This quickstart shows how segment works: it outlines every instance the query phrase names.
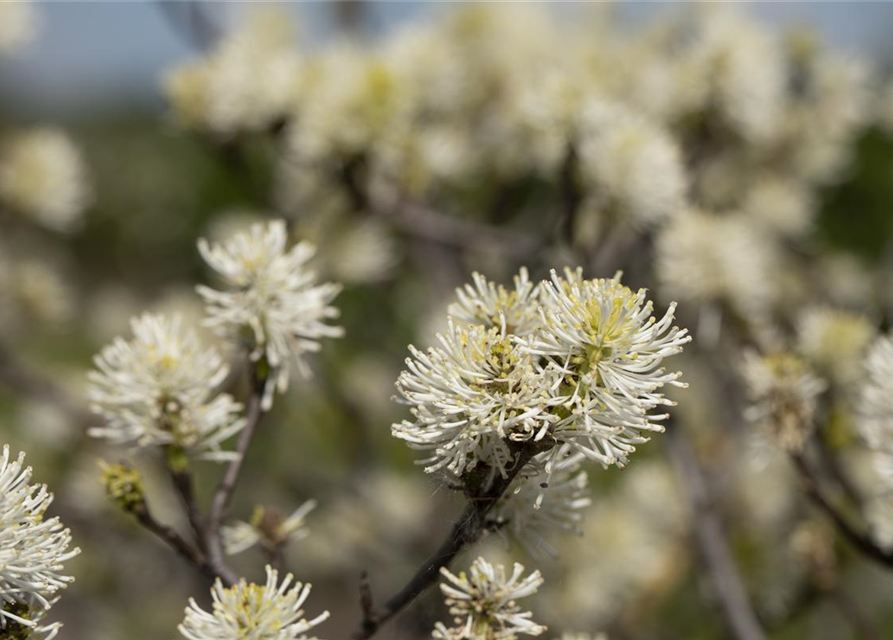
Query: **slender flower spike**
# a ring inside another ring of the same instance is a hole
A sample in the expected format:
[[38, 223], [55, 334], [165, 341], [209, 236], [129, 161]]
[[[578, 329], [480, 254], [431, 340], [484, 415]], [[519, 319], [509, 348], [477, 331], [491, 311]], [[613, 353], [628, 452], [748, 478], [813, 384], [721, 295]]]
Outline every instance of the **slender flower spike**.
[[212, 245], [205, 239], [199, 239], [198, 248], [203, 258], [220, 276], [228, 288], [224, 292], [200, 285], [197, 292], [206, 300], [208, 316], [207, 323], [222, 335], [235, 340], [248, 340], [252, 361], [259, 362], [263, 359], [272, 371], [264, 396], [264, 409], [270, 409], [275, 388], [284, 393], [288, 385], [290, 359], [304, 376], [309, 375], [309, 369], [303, 354], [320, 350], [320, 338], [342, 336], [343, 330], [325, 323], [339, 315], [338, 310], [330, 304], [342, 288], [337, 284], [315, 284], [317, 274], [307, 268], [307, 262], [314, 256], [315, 248], [308, 243], [302, 242], [287, 250], [287, 232], [285, 222], [278, 220], [265, 224], [254, 225], [248, 233], [239, 233], [224, 243]]
[[212, 589], [212, 612], [205, 612], [192, 598], [186, 610], [184, 622], [178, 627], [181, 635], [188, 640], [310, 640], [304, 633], [330, 617], [327, 611], [309, 621], [305, 618], [302, 606], [309, 594], [311, 585], [293, 581], [293, 576], [289, 573], [279, 584], [277, 571], [267, 565], [266, 570], [267, 578], [265, 586], [261, 586], [241, 580], [237, 585], [226, 589], [218, 579]]
[[222, 528], [223, 545], [228, 555], [235, 555], [260, 544], [271, 550], [275, 550], [288, 542], [302, 539], [308, 536], [309, 532], [305, 525], [306, 516], [317, 506], [316, 500], [308, 500], [287, 518], [283, 518], [277, 510], [258, 506], [253, 514], [250, 522], [239, 522]]
[[450, 321], [447, 334], [438, 336], [441, 345], [423, 352], [410, 345], [411, 358], [406, 359], [407, 368], [397, 380], [398, 401], [410, 406], [414, 420], [392, 425], [393, 436], [404, 440], [413, 448], [431, 452], [430, 456], [421, 461], [428, 473], [445, 470], [459, 477], [484, 461], [504, 476], [511, 460], [509, 441], [527, 441], [546, 429], [557, 417], [549, 413], [549, 374], [539, 370], [531, 357], [520, 349], [507, 332], [505, 317], [501, 316], [501, 326], [488, 328], [481, 325], [462, 327]]
[[438, 640], [515, 640], [520, 635], [538, 636], [546, 631], [546, 627], [532, 622], [532, 612], [522, 612], [516, 601], [536, 593], [543, 580], [539, 570], [522, 579], [524, 567], [516, 562], [511, 576], [507, 579], [503, 565], [492, 566], [482, 556], [474, 561], [468, 575], [463, 570], [457, 577], [445, 568], [440, 568], [444, 580], [440, 586], [450, 613], [454, 616], [455, 627], [448, 628], [442, 623], [437, 623], [432, 637]]
[[456, 290], [457, 302], [450, 305], [449, 314], [456, 320], [466, 324], [499, 327], [504, 317], [508, 334], [528, 335], [540, 326], [539, 303], [540, 285], [532, 283], [529, 279], [527, 269], [522, 267], [518, 274], [514, 278], [514, 289], [510, 290], [487, 280], [484, 276], [476, 272], [472, 274], [473, 284], [468, 284]]
[[58, 518], [46, 518], [45, 514], [52, 501], [52, 496], [43, 485], [30, 484], [32, 469], [24, 466], [24, 454], [20, 454], [17, 459], [11, 459], [9, 447], [4, 446], [0, 460], [0, 637], [7, 638], [30, 637], [48, 639], [57, 635], [60, 624], [43, 625], [42, 620], [62, 589], [73, 581], [72, 577], [62, 574], [63, 564], [80, 552], [77, 548], [70, 549], [71, 538], [70, 531], [61, 524]]
[[144, 447], [172, 445], [207, 459], [224, 460], [232, 455], [220, 450], [221, 443], [245, 426], [240, 414], [242, 407], [227, 394], [214, 395], [214, 390], [226, 377], [228, 370], [216, 350], [202, 347], [195, 332], [183, 330], [181, 320], [177, 315], [170, 319], [161, 315], [145, 314], [132, 320], [133, 338], [129, 341], [119, 338], [102, 350], [95, 360], [97, 370], [89, 373], [92, 410], [106, 419], [106, 427], [90, 429], [90, 434], [120, 444]]
[[[556, 421], [535, 437], [541, 439], [548, 435], [558, 444], [568, 444], [576, 451], [605, 465], [624, 465], [635, 446], [648, 440], [647, 432], [663, 432], [662, 422], [669, 415], [651, 413], [659, 406], [673, 406], [673, 402], [664, 397], [662, 390], [666, 384], [684, 388], [679, 372], [668, 372], [661, 366], [664, 358], [681, 352], [683, 345], [691, 340], [687, 330], [673, 326], [675, 302], [659, 320], [653, 316], [653, 303], [645, 299], [646, 290], [633, 291], [620, 283], [619, 278], [583, 280], [580, 272], [567, 271], [563, 279], [553, 269], [551, 282], [544, 283], [542, 329], [531, 337], [517, 339], [523, 351], [531, 356], [544, 358], [548, 363], [545, 370], [555, 372], [550, 388]], [[552, 449], [557, 458], [561, 447]]]

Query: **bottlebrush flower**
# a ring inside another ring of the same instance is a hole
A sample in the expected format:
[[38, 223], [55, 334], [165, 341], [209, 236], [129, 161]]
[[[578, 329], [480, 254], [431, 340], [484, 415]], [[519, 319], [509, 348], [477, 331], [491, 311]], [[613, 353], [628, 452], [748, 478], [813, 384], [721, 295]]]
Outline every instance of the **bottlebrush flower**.
[[472, 274], [473, 284], [468, 284], [456, 290], [458, 301], [450, 305], [449, 313], [454, 319], [470, 325], [476, 324], [491, 327], [499, 327], [504, 317], [507, 333], [518, 335], [526, 335], [538, 328], [540, 323], [539, 308], [540, 285], [530, 282], [527, 269], [522, 267], [514, 279], [514, 288], [511, 290], [487, 280], [484, 276], [476, 272]]
[[[546, 472], [539, 460], [534, 460], [532, 465], [522, 471], [493, 509], [493, 519], [501, 532], [506, 531], [519, 541], [532, 555], [546, 554], [554, 558], [558, 556], [558, 551], [547, 541], [546, 536], [553, 531], [582, 535], [583, 510], [591, 504], [588, 489], [588, 475], [581, 467], [582, 454], [574, 454], [555, 464], [550, 473]], [[549, 453], [538, 456], [548, 460]]]
[[60, 624], [43, 625], [42, 621], [60, 591], [73, 581], [72, 577], [62, 574], [63, 563], [80, 553], [78, 548], [70, 548], [71, 532], [62, 525], [58, 518], [46, 518], [46, 511], [54, 498], [44, 485], [30, 484], [32, 469], [24, 466], [24, 453], [12, 460], [9, 447], [4, 446], [0, 463], [0, 636], [14, 638], [17, 627], [27, 638], [35, 633], [48, 640], [57, 634]]
[[538, 433], [536, 440], [548, 435], [558, 444], [566, 443], [587, 457], [605, 464], [624, 465], [637, 444], [646, 442], [648, 432], [663, 432], [661, 423], [668, 415], [651, 413], [659, 406], [673, 406], [673, 402], [664, 397], [662, 390], [665, 385], [684, 387], [679, 372], [668, 372], [661, 366], [664, 358], [682, 352], [682, 345], [691, 340], [687, 330], [673, 326], [675, 302], [659, 320], [653, 316], [653, 302], [645, 300], [646, 290], [634, 291], [621, 284], [618, 277], [610, 279], [583, 280], [580, 272], [567, 271], [563, 278], [553, 270], [551, 282], [544, 283], [542, 328], [532, 336], [518, 339], [523, 351], [531, 356], [544, 358], [547, 363], [544, 370], [553, 372], [555, 378], [549, 382], [551, 411], [555, 417], [549, 428]]
[[761, 356], [752, 352], [744, 354], [744, 374], [751, 399], [751, 405], [745, 414], [751, 421], [764, 424], [779, 440], [786, 449], [797, 451], [801, 449], [813, 427], [817, 396], [826, 388], [825, 382], [813, 374], [805, 362], [793, 354], [783, 353]]
[[508, 332], [504, 315], [500, 314], [501, 326], [488, 328], [480, 325], [461, 327], [451, 321], [446, 335], [438, 335], [441, 345], [423, 352], [410, 345], [411, 358], [406, 359], [407, 368], [397, 380], [398, 401], [410, 406], [414, 420], [392, 425], [392, 435], [406, 441], [411, 448], [433, 452], [423, 462], [428, 473], [444, 469], [459, 476], [484, 461], [503, 476], [511, 459], [509, 442], [530, 440], [557, 419], [549, 410], [549, 374], [539, 369], [529, 355], [522, 351]]
[[188, 640], [310, 640], [304, 633], [329, 618], [329, 613], [325, 612], [310, 620], [306, 619], [302, 607], [309, 594], [311, 585], [293, 581], [293, 576], [289, 573], [279, 584], [277, 572], [267, 565], [266, 570], [267, 577], [266, 584], [262, 586], [242, 580], [235, 586], [226, 589], [218, 579], [212, 589], [213, 604], [211, 612], [205, 612], [192, 598], [186, 610], [184, 622], [178, 627], [181, 635]]
[[438, 622], [432, 635], [436, 640], [515, 640], [519, 635], [540, 636], [547, 628], [533, 622], [531, 612], [522, 612], [516, 601], [536, 593], [543, 580], [539, 570], [522, 579], [524, 567], [516, 562], [511, 576], [507, 578], [502, 564], [495, 567], [479, 556], [473, 563], [469, 573], [460, 572], [458, 576], [442, 567], [441, 574], [445, 579], [440, 586], [450, 613], [455, 616], [453, 629]]
[[90, 434], [120, 444], [138, 446], [174, 445], [209, 459], [224, 460], [231, 456], [219, 449], [222, 442], [243, 428], [245, 422], [240, 416], [242, 407], [227, 394], [214, 395], [214, 390], [226, 377], [228, 369], [215, 349], [202, 347], [195, 332], [183, 330], [179, 316], [168, 318], [161, 315], [145, 314], [132, 320], [133, 338], [128, 341], [120, 337], [104, 348], [95, 359], [96, 370], [89, 373], [91, 409], [106, 420], [106, 427], [90, 429]]
[[199, 239], [198, 248], [203, 258], [221, 277], [228, 290], [220, 291], [204, 286], [198, 286], [198, 292], [206, 300], [208, 316], [207, 324], [223, 335], [236, 340], [248, 340], [252, 360], [257, 362], [264, 358], [271, 371], [264, 398], [264, 408], [270, 408], [274, 389], [285, 392], [289, 378], [289, 360], [293, 361], [303, 375], [309, 375], [309, 369], [303, 355], [320, 349], [320, 339], [326, 337], [341, 337], [343, 330], [325, 323], [340, 314], [330, 303], [342, 288], [337, 284], [315, 284], [317, 274], [305, 266], [315, 253], [315, 247], [303, 241], [286, 251], [287, 233], [285, 221], [279, 220], [269, 223], [253, 225], [249, 232], [237, 234], [225, 242], [213, 245], [204, 239]]

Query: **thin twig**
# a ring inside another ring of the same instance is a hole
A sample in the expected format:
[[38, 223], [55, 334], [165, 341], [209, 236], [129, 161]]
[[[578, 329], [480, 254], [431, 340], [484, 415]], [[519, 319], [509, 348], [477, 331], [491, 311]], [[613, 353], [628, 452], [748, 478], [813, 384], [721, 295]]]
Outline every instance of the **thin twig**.
[[815, 443], [819, 459], [823, 467], [840, 487], [846, 496], [858, 509], [862, 509], [864, 501], [860, 491], [853, 480], [845, 471], [826, 440], [827, 436], [827, 422], [810, 440]]
[[229, 463], [214, 495], [208, 522], [206, 537], [209, 561], [224, 581], [235, 584], [236, 578], [232, 571], [226, 566], [221, 534], [220, 530], [241, 472], [246, 455], [261, 419], [265, 412], [262, 406], [266, 377], [259, 374], [257, 365], [253, 370], [253, 385], [246, 412], [246, 425], [242, 430], [237, 444], [236, 457]]
[[267, 559], [268, 564], [274, 569], [280, 572], [282, 572], [285, 566], [285, 549], [287, 542], [283, 541], [270, 546], [264, 545], [262, 549]]
[[360, 577], [360, 601], [362, 614], [364, 620], [373, 620], [375, 615], [371, 585], [368, 572], [363, 570]]
[[856, 600], [853, 599], [843, 588], [839, 586], [830, 591], [834, 601], [855, 630], [863, 640], [881, 640], [883, 636], [880, 631], [871, 619], [862, 609]]
[[615, 219], [608, 224], [612, 225], [597, 248], [591, 260], [591, 268], [593, 273], [600, 277], [605, 276], [622, 269], [627, 259], [631, 255], [642, 235], [637, 229], [624, 220]]
[[578, 158], [575, 146], [570, 144], [560, 171], [559, 182], [561, 196], [562, 212], [558, 224], [558, 236], [569, 245], [573, 244], [577, 223], [577, 219], [583, 199], [583, 194], [579, 184], [578, 171]]
[[212, 568], [204, 554], [198, 549], [182, 538], [178, 532], [171, 527], [160, 522], [153, 516], [147, 504], [144, 502], [134, 508], [132, 512], [139, 523], [168, 545], [182, 557], [195, 566], [207, 576], [213, 579], [218, 576], [217, 572]]
[[826, 514], [841, 534], [859, 551], [867, 557], [888, 567], [893, 567], [893, 554], [886, 552], [874, 543], [866, 532], [862, 531], [843, 514], [824, 491], [816, 475], [804, 454], [795, 452], [791, 454], [791, 458], [800, 476], [807, 497], [822, 511]]
[[498, 252], [521, 259], [528, 259], [541, 247], [542, 242], [533, 236], [508, 227], [498, 227], [443, 214], [426, 206], [408, 201], [391, 206], [377, 206], [372, 209], [373, 213], [389, 221], [406, 233], [424, 239], [449, 246], [475, 251], [488, 252]]
[[367, 640], [375, 635], [380, 627], [401, 611], [437, 581], [441, 569], [449, 566], [455, 557], [467, 546], [478, 540], [487, 529], [487, 516], [520, 471], [540, 449], [530, 443], [514, 443], [514, 465], [504, 477], [498, 475], [483, 493], [470, 492], [469, 499], [463, 512], [438, 550], [422, 564], [410, 580], [382, 606], [375, 610], [367, 610], [361, 586], [361, 605], [363, 609], [363, 619], [359, 628], [352, 636], [354, 640]]
[[737, 640], [765, 640], [766, 636], [754, 611], [724, 535], [718, 518], [712, 507], [706, 482], [696, 456], [682, 434], [677, 432], [678, 428], [669, 430], [667, 441], [671, 459], [693, 513], [696, 540], [703, 560], [706, 565], [717, 593], [722, 610], [731, 631]]
[[187, 470], [183, 471], [179, 471], [169, 467], [169, 470], [173, 484], [180, 498], [186, 512], [187, 518], [194, 535], [197, 543], [201, 549], [206, 551], [206, 530], [204, 524], [202, 515], [195, 495], [193, 475]]

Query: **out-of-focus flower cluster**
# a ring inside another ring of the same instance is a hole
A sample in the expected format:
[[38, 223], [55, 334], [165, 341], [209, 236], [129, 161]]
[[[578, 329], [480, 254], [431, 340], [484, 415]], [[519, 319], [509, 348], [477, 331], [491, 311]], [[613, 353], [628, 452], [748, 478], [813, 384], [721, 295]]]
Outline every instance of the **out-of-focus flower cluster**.
[[[574, 23], [534, 5], [507, 8], [479, 3], [400, 30], [381, 42], [363, 45], [338, 44], [300, 55], [283, 51], [285, 16], [258, 15], [199, 62], [173, 72], [167, 87], [175, 115], [199, 130], [237, 132], [286, 123], [286, 149], [279, 168], [281, 206], [315, 229], [342, 227], [353, 209], [406, 199], [435, 198], [446, 209], [462, 210], [469, 184], [479, 180], [506, 186], [533, 179], [552, 186], [556, 200], [570, 192], [579, 206], [572, 227], [577, 243], [620, 226], [658, 227], [657, 278], [670, 297], [724, 305], [758, 325], [787, 292], [790, 283], [770, 276], [783, 260], [782, 244], [809, 235], [816, 213], [816, 191], [843, 176], [855, 138], [875, 116], [870, 70], [859, 60], [830, 52], [805, 30], [782, 38], [728, 6], [702, 5], [664, 17], [658, 26], [631, 35], [611, 22], [609, 11], [581, 10]], [[253, 59], [268, 60], [257, 73], [237, 73]], [[252, 110], [232, 106], [250, 94]], [[258, 38], [261, 29], [276, 30], [277, 37]], [[239, 64], [223, 64], [227, 56], [238, 58]], [[222, 108], [231, 117], [221, 126]]]
[[31, 2], [11, 2], [3, 3], [0, 7], [0, 54], [13, 54], [28, 44], [35, 36], [38, 26], [38, 19]]

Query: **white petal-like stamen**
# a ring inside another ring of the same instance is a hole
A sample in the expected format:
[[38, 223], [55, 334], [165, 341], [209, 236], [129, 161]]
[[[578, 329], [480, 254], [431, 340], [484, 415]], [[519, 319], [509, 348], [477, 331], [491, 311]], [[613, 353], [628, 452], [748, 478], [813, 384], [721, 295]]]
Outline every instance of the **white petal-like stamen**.
[[167, 318], [161, 315], [145, 314], [132, 320], [133, 338], [128, 341], [118, 337], [95, 358], [96, 370], [89, 373], [91, 409], [106, 419], [106, 426], [90, 429], [90, 434], [120, 444], [140, 447], [173, 445], [207, 459], [224, 460], [231, 456], [221, 450], [221, 443], [242, 429], [241, 405], [227, 394], [214, 395], [215, 389], [227, 377], [228, 369], [215, 349], [202, 347], [195, 332], [183, 329], [180, 317]]
[[235, 586], [226, 589], [218, 579], [212, 589], [213, 606], [210, 612], [205, 611], [192, 599], [186, 609], [184, 622], [179, 626], [180, 633], [187, 640], [310, 640], [304, 633], [327, 619], [330, 615], [327, 611], [309, 620], [305, 618], [302, 607], [310, 592], [312, 585], [295, 582], [292, 574], [286, 575], [280, 584], [277, 571], [267, 565], [266, 570], [267, 577], [266, 584], [262, 586], [242, 580]]
[[490, 565], [483, 557], [478, 557], [473, 563], [468, 574], [463, 571], [456, 576], [444, 567], [440, 572], [445, 579], [440, 586], [450, 613], [454, 616], [455, 627], [449, 628], [438, 622], [432, 635], [437, 640], [515, 640], [519, 635], [540, 636], [547, 628], [532, 621], [532, 613], [522, 611], [516, 600], [535, 594], [544, 581], [538, 570], [523, 578], [524, 567], [516, 562], [511, 576], [507, 577], [503, 565]]
[[287, 233], [285, 221], [277, 220], [266, 224], [255, 224], [248, 233], [237, 234], [225, 242], [212, 245], [203, 238], [197, 243], [202, 257], [221, 277], [228, 289], [220, 291], [204, 286], [198, 286], [198, 293], [206, 300], [208, 316], [207, 324], [223, 335], [237, 341], [248, 339], [253, 361], [264, 358], [272, 371], [264, 399], [264, 408], [270, 408], [274, 390], [286, 391], [291, 360], [303, 375], [309, 375], [309, 368], [304, 357], [306, 353], [319, 351], [321, 338], [343, 336], [342, 328], [329, 325], [327, 321], [337, 317], [340, 312], [330, 304], [342, 288], [336, 284], [316, 284], [316, 274], [306, 266], [316, 249], [304, 241], [287, 250]]
[[306, 538], [309, 532], [305, 525], [306, 516], [315, 508], [317, 504], [315, 500], [309, 500], [304, 503], [287, 518], [282, 518], [275, 510], [257, 506], [250, 522], [244, 522], [240, 521], [223, 527], [221, 532], [225, 550], [228, 555], [235, 555], [253, 547], [258, 543], [274, 549], [290, 541], [294, 541]]
[[526, 353], [544, 358], [547, 363], [544, 370], [555, 371], [555, 376], [550, 379], [552, 411], [557, 419], [548, 432], [557, 443], [567, 443], [576, 451], [603, 464], [623, 466], [637, 445], [648, 441], [648, 432], [662, 432], [667, 414], [652, 414], [657, 407], [674, 405], [662, 392], [664, 385], [684, 387], [679, 372], [668, 372], [661, 366], [664, 358], [681, 352], [683, 345], [691, 340], [687, 330], [673, 326], [675, 303], [658, 319], [653, 316], [653, 302], [646, 301], [644, 288], [635, 292], [620, 283], [619, 278], [583, 280], [581, 272], [568, 270], [563, 278], [552, 271], [552, 280], [544, 285], [541, 331], [528, 338], [519, 337], [518, 342]]
[[20, 637], [14, 634], [17, 627], [26, 627], [31, 637], [48, 640], [58, 634], [59, 623], [46, 625], [42, 622], [48, 610], [56, 600], [59, 592], [72, 582], [73, 578], [62, 573], [64, 563], [81, 552], [78, 548], [70, 548], [71, 534], [56, 517], [46, 519], [46, 512], [54, 498], [44, 485], [31, 484], [32, 469], [24, 466], [24, 453], [12, 460], [9, 447], [4, 445], [0, 462], [0, 637]]

